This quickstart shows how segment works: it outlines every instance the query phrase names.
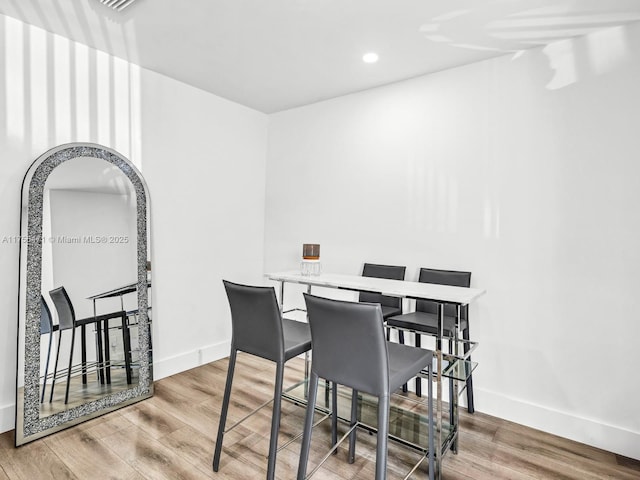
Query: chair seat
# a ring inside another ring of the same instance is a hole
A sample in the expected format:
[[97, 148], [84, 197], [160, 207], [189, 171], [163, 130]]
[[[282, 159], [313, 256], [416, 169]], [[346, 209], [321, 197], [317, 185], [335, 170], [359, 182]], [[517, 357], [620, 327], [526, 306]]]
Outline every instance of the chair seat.
[[389, 380], [389, 385], [390, 393], [396, 390], [422, 370], [427, 366], [432, 364], [433, 358], [433, 353], [431, 350], [423, 349], [396, 343], [387, 342], [390, 375]]
[[[403, 328], [437, 336], [438, 315], [434, 313], [415, 312], [392, 317], [386, 320], [388, 326]], [[445, 316], [443, 326], [443, 336], [449, 337], [453, 336], [453, 332], [456, 320], [455, 317]], [[460, 331], [467, 329], [467, 319], [460, 319]]]
[[284, 318], [282, 320], [285, 351], [285, 361], [301, 354], [311, 349], [311, 335], [309, 325], [306, 323]]
[[402, 308], [400, 307], [393, 307], [389, 306], [381, 305], [383, 317], [385, 320], [390, 317], [400, 315], [402, 314]]

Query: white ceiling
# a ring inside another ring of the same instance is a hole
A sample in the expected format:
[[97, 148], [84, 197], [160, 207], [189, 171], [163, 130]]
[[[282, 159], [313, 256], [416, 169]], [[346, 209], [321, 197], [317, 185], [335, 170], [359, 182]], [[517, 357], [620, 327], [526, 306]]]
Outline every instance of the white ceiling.
[[[640, 0], [138, 0], [119, 13], [95, 0], [0, 0], [1, 13], [96, 48], [257, 110], [270, 113], [390, 83], [613, 26], [640, 20]], [[376, 64], [363, 64], [361, 55], [370, 51], [378, 52], [380, 59]]]

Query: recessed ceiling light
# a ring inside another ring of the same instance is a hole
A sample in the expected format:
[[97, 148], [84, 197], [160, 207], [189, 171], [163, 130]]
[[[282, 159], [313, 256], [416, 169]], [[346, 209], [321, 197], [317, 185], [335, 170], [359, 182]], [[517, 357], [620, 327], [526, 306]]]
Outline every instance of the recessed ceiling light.
[[365, 63], [375, 63], [377, 62], [379, 57], [377, 56], [379, 55], [374, 52], [370, 52], [365, 54], [362, 58]]

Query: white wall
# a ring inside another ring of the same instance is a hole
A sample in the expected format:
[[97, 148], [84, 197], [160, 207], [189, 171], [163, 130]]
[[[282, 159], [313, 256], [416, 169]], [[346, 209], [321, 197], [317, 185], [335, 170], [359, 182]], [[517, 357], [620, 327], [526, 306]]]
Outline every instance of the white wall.
[[158, 378], [228, 354], [230, 323], [221, 277], [250, 282], [260, 281], [263, 269], [264, 195], [267, 129], [267, 116], [60, 37], [0, 14], [0, 205], [0, 329], [0, 432], [14, 428], [19, 243], [13, 239], [19, 234], [20, 212], [20, 189], [24, 175], [32, 161], [51, 147], [71, 141], [96, 142], [115, 149], [139, 166], [150, 189], [152, 222], [154, 374]]
[[92, 141], [114, 148], [139, 165], [151, 190], [153, 269], [155, 374], [158, 378], [227, 354], [229, 333], [228, 310], [219, 279], [259, 282], [262, 271], [297, 267], [302, 242], [320, 242], [325, 270], [359, 273], [364, 261], [407, 264], [409, 278], [415, 278], [419, 266], [471, 269], [473, 284], [489, 291], [472, 310], [472, 335], [482, 343], [477, 354], [476, 394], [477, 409], [639, 458], [640, 420], [633, 406], [640, 389], [634, 369], [640, 358], [633, 342], [639, 335], [636, 264], [640, 221], [636, 212], [640, 179], [638, 162], [640, 98], [636, 85], [640, 72], [640, 33], [637, 24], [531, 51], [516, 58], [505, 57], [270, 116], [267, 154], [267, 116], [0, 15], [0, 216], [0, 308], [4, 335], [0, 336], [0, 431], [13, 428], [18, 262], [19, 205], [21, 178], [31, 162], [50, 147], [70, 141]]
[[640, 113], [640, 24], [528, 51], [518, 56], [506, 56], [270, 116], [265, 241], [265, 270], [270, 271], [297, 268], [303, 242], [319, 242], [324, 271], [360, 274], [363, 262], [407, 265], [407, 279], [416, 279], [419, 266], [472, 270], [472, 285], [487, 289], [487, 295], [471, 308], [471, 333], [481, 343], [474, 360], [481, 362], [474, 377], [477, 410], [640, 459], [640, 416], [637, 409], [640, 324], [640, 276], [636, 275], [640, 259], [640, 165], [638, 161]]
[[142, 117], [142, 133], [143, 171], [151, 193], [152, 220], [154, 373], [157, 379], [229, 355], [231, 328], [228, 305], [221, 278], [250, 283], [262, 282], [263, 269], [265, 176], [267, 135], [267, 119], [265, 115], [148, 71], [143, 71], [142, 103], [148, 107]]

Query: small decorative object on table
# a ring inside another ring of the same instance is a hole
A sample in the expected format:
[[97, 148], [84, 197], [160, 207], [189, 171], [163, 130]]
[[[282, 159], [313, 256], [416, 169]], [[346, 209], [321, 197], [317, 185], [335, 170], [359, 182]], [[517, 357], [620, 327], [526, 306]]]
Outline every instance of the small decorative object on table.
[[320, 256], [320, 244], [303, 244], [303, 258], [300, 266], [302, 275], [320, 275], [321, 271]]

